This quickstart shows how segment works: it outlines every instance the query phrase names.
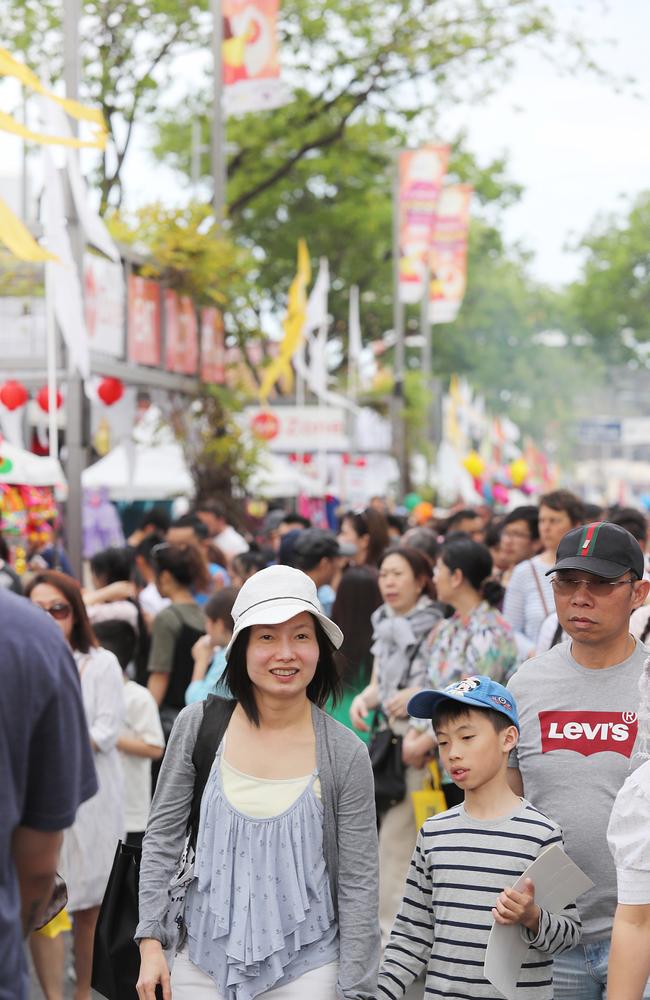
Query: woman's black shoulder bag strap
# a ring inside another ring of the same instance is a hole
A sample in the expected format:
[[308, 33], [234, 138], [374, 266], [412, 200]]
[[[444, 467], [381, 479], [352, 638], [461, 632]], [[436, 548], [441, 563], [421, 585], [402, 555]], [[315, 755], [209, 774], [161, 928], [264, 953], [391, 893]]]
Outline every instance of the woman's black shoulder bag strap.
[[196, 774], [188, 825], [188, 831], [192, 845], [196, 844], [198, 830], [201, 801], [213, 763], [216, 751], [223, 738], [236, 705], [236, 701], [224, 699], [211, 694], [204, 704], [203, 718], [197, 736], [192, 758]]

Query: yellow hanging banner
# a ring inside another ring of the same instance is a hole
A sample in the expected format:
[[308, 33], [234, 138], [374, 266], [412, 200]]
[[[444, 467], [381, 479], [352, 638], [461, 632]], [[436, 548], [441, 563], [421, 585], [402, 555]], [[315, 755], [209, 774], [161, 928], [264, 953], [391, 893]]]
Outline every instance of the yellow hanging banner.
[[291, 361], [302, 340], [307, 308], [307, 287], [311, 279], [311, 265], [307, 245], [304, 239], [298, 241], [298, 254], [297, 271], [289, 290], [287, 313], [283, 325], [285, 334], [280, 346], [280, 352], [265, 371], [259, 393], [260, 400], [266, 401], [276, 381], [281, 377], [285, 378], [290, 392], [293, 385], [293, 372]]
[[15, 134], [28, 141], [45, 144], [64, 146], [75, 148], [91, 148], [102, 149], [105, 145], [105, 139], [82, 140], [68, 136], [62, 137], [35, 132], [18, 122], [8, 114], [0, 111], [0, 129]]
[[[40, 136], [27, 130], [28, 135], [17, 130], [16, 126], [23, 129], [8, 115], [2, 115], [4, 120], [0, 127], [38, 142], [46, 142], [84, 148], [105, 148], [107, 132], [103, 116], [98, 109], [88, 107], [77, 101], [60, 97], [44, 86], [33, 71], [13, 57], [6, 49], [0, 48], [0, 76], [13, 77], [29, 90], [53, 101], [62, 107], [68, 115], [76, 120], [90, 122], [94, 127], [95, 136], [93, 140], [84, 141], [73, 139]], [[7, 118], [12, 127], [7, 127]]]
[[0, 198], [0, 239], [15, 257], [23, 261], [32, 262], [58, 261], [57, 257], [47, 251], [36, 242], [22, 222], [17, 218], [4, 201]]

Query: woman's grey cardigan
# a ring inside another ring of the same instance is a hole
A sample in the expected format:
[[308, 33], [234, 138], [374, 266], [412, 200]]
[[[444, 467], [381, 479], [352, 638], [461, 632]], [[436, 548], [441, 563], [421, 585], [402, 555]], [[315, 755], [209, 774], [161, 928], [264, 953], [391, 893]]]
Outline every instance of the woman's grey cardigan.
[[[336, 1000], [369, 1000], [375, 996], [380, 950], [378, 915], [378, 855], [373, 776], [366, 747], [353, 733], [316, 707], [312, 706], [318, 768], [324, 812], [324, 852], [340, 932], [340, 963]], [[177, 869], [184, 844], [195, 776], [192, 755], [203, 714], [204, 703], [198, 702], [187, 707], [180, 713], [173, 729], [161, 769], [144, 840], [140, 876], [140, 918], [135, 939], [156, 938], [167, 948], [171, 943], [164, 922], [170, 880]]]

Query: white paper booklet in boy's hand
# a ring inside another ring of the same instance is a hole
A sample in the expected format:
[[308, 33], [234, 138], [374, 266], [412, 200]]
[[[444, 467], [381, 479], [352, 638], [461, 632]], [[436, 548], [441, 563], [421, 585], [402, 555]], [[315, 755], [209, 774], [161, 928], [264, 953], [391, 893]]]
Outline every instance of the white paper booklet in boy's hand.
[[[534, 885], [535, 903], [547, 911], [557, 913], [594, 885], [588, 877], [564, 852], [556, 843], [541, 854], [514, 883], [513, 888], [522, 892], [526, 880], [530, 879]], [[529, 946], [521, 935], [520, 925], [504, 925], [495, 923], [490, 933], [484, 965], [484, 975], [507, 1000], [517, 1000], [517, 981]]]

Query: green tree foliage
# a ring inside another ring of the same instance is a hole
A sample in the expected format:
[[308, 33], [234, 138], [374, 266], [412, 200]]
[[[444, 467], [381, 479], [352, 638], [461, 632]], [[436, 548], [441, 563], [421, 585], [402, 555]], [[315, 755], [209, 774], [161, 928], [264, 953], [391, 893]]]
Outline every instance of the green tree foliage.
[[620, 361], [628, 357], [635, 344], [650, 341], [650, 192], [644, 192], [638, 196], [624, 216], [609, 216], [599, 220], [580, 243], [585, 259], [582, 276], [568, 290], [568, 303], [578, 332], [591, 338], [598, 349], [611, 361]]

